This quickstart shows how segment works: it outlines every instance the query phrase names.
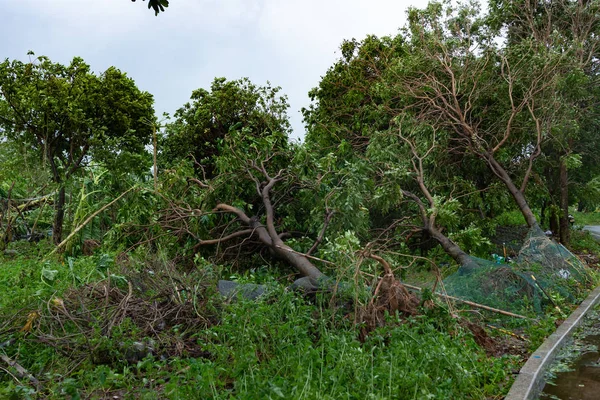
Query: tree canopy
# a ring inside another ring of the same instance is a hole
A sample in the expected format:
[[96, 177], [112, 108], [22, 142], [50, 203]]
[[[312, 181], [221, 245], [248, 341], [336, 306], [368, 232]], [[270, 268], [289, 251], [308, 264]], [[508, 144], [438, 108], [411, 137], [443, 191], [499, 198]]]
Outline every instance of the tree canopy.
[[53, 62], [42, 56], [29, 63], [5, 60], [0, 66], [0, 123], [3, 138], [27, 145], [34, 149], [42, 164], [48, 166], [52, 175], [53, 182], [59, 186], [59, 198], [56, 203], [57, 211], [53, 232], [57, 242], [61, 239], [65, 197], [65, 185], [81, 168], [94, 162], [109, 166], [140, 171], [143, 166], [136, 155], [144, 152], [144, 146], [150, 142], [151, 129], [147, 122], [154, 121], [153, 100], [151, 95], [138, 89], [132, 80], [113, 66], [100, 75], [95, 75], [81, 58], [76, 58], [67, 66]]
[[218, 154], [218, 145], [231, 131], [244, 131], [244, 135], [266, 136], [276, 132], [280, 133], [280, 145], [287, 143], [287, 136], [291, 129], [286, 112], [289, 107], [286, 97], [279, 94], [280, 88], [269, 86], [256, 86], [246, 78], [230, 82], [224, 78], [215, 78], [209, 90], [199, 88], [192, 93], [191, 103], [187, 103], [175, 113], [173, 122], [166, 125], [164, 139], [161, 145], [161, 159], [168, 165], [183, 159], [190, 159], [195, 162], [195, 167], [202, 179], [215, 177], [215, 158]]

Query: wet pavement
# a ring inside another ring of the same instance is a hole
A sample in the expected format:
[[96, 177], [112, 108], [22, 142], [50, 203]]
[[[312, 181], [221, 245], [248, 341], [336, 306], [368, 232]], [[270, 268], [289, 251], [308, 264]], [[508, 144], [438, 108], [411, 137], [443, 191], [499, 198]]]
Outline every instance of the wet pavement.
[[[540, 399], [582, 400], [596, 400], [600, 399], [600, 354], [597, 349], [594, 351], [585, 351], [572, 366], [572, 371], [558, 373], [553, 385], [546, 384]], [[589, 336], [582, 340], [583, 344], [600, 346], [600, 335]]]
[[[597, 226], [584, 226], [583, 229], [589, 231], [592, 236], [597, 240], [600, 241], [600, 226], [596, 225]], [[599, 393], [598, 399], [600, 399], [600, 395]]]

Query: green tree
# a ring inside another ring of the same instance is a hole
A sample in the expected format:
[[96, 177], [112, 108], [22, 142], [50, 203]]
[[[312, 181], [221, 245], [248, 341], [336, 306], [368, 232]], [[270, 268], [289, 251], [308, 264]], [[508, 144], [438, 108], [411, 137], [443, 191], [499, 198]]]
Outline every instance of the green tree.
[[506, 187], [531, 227], [539, 225], [525, 195], [532, 174], [534, 163], [541, 153], [541, 147], [551, 131], [563, 122], [568, 110], [563, 106], [558, 89], [569, 68], [568, 56], [532, 39], [507, 46], [497, 44], [494, 33], [485, 23], [476, 5], [461, 6], [455, 9], [432, 2], [425, 10], [412, 10], [409, 14], [409, 33], [411, 40], [413, 60], [399, 68], [395, 74], [401, 79], [398, 89], [409, 93], [407, 110], [413, 112], [419, 120], [451, 133], [450, 150], [467, 151], [477, 156]]
[[323, 152], [337, 151], [341, 143], [348, 143], [355, 151], [364, 152], [374, 131], [388, 129], [393, 115], [392, 109], [397, 108], [399, 97], [389, 90], [387, 83], [382, 80], [382, 76], [390, 68], [391, 64], [406, 57], [407, 50], [404, 37], [399, 35], [395, 37], [383, 37], [369, 36], [360, 42], [355, 39], [344, 41], [341, 46], [342, 57], [329, 69], [316, 88], [312, 89], [309, 93], [312, 104], [303, 110], [304, 120], [307, 126], [306, 142], [318, 145], [312, 148]]
[[[310, 133], [306, 140], [316, 142], [328, 137], [339, 142], [366, 143], [375, 132], [392, 129], [389, 122], [395, 118], [406, 116], [449, 136], [439, 162], [459, 162], [475, 157], [474, 165], [483, 165], [504, 184], [530, 226], [537, 226], [538, 222], [526, 198], [526, 190], [534, 172], [535, 163], [542, 153], [542, 147], [557, 130], [567, 125], [572, 118], [572, 109], [562, 89], [566, 82], [574, 82], [580, 89], [581, 83], [573, 79], [572, 55], [533, 38], [516, 42], [498, 42], [498, 31], [492, 28], [476, 2], [454, 7], [445, 3], [431, 2], [425, 10], [409, 9], [409, 24], [397, 38], [367, 38], [362, 43], [346, 42], [342, 47], [343, 58], [328, 73], [313, 95], [318, 102], [305, 114]], [[459, 172], [474, 177], [466, 167]]]
[[26, 144], [35, 150], [42, 164], [49, 166], [53, 182], [58, 186], [53, 233], [55, 243], [59, 243], [62, 237], [66, 197], [66, 186], [73, 175], [92, 161], [115, 168], [138, 170], [142, 165], [132, 155], [143, 152], [151, 137], [151, 128], [145, 121], [154, 120], [153, 99], [151, 95], [138, 89], [132, 80], [113, 66], [100, 75], [95, 75], [81, 58], [76, 58], [67, 66], [55, 63], [43, 56], [30, 63], [5, 60], [0, 66], [0, 126], [5, 140]]
[[[549, 134], [543, 149], [546, 167], [540, 174], [547, 181], [548, 192], [554, 211], [551, 216], [551, 229], [559, 231], [561, 242], [565, 243], [569, 242], [569, 206], [576, 199], [569, 194], [572, 187], [582, 197], [589, 197], [588, 183], [598, 174], [596, 158], [597, 154], [598, 138], [594, 133], [598, 112], [598, 80], [600, 41], [600, 1], [585, 1], [561, 0], [556, 1], [504, 0], [490, 1], [489, 24], [497, 30], [503, 29], [508, 33], [507, 37], [509, 46], [516, 47], [527, 41], [535, 41], [551, 51], [564, 55], [565, 65], [556, 92], [556, 97], [560, 97], [561, 107], [564, 111]], [[559, 224], [555, 223], [558, 216]]]
[[215, 158], [218, 154], [218, 143], [226, 137], [230, 131], [243, 130], [245, 134], [258, 137], [280, 132], [281, 146], [287, 142], [287, 135], [291, 129], [286, 113], [289, 106], [286, 97], [279, 94], [280, 88], [272, 87], [268, 84], [264, 87], [253, 85], [248, 78], [229, 82], [224, 78], [216, 78], [212, 84], [210, 90], [198, 89], [193, 92], [191, 97], [192, 103], [187, 103], [175, 113], [175, 121], [166, 126], [164, 139], [160, 145], [162, 165], [172, 165], [182, 159], [191, 159], [195, 164], [195, 168], [200, 179], [211, 179], [215, 172]]

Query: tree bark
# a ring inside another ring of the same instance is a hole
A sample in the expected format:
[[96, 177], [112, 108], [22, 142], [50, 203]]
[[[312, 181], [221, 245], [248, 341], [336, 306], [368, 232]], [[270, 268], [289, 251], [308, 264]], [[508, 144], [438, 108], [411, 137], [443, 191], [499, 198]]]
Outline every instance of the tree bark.
[[493, 173], [504, 183], [523, 215], [528, 226], [531, 228], [539, 226], [538, 222], [525, 197], [523, 192], [517, 187], [505, 169], [497, 162], [492, 154], [486, 154], [485, 158]]
[[553, 206], [549, 217], [550, 221], [549, 220], [549, 225], [550, 231], [554, 234], [555, 234], [559, 232], [559, 220], [556, 212], [556, 208], [557, 207]]
[[[251, 229], [250, 235], [256, 235], [261, 242], [268, 247], [273, 254], [295, 268], [299, 272], [304, 276], [316, 279], [323, 277], [324, 275], [318, 268], [314, 266], [310, 260], [304, 255], [295, 251], [284, 243], [277, 233], [274, 226], [272, 217], [267, 217], [267, 224], [271, 225], [268, 227], [262, 224], [257, 217], [250, 218], [241, 209], [225, 204], [218, 204], [215, 209], [217, 211], [222, 211], [234, 214]], [[198, 245], [205, 245], [219, 243], [240, 235], [233, 234], [220, 239], [216, 239], [201, 241]], [[266, 204], [271, 205], [269, 200]], [[272, 212], [272, 207], [269, 212]]]
[[559, 236], [560, 242], [564, 245], [568, 245], [570, 238], [569, 207], [568, 198], [568, 175], [567, 166], [562, 158], [560, 162], [559, 173], [560, 204], [561, 213], [559, 219]]
[[542, 200], [540, 215], [540, 224], [543, 226], [545, 223], [546, 216], [547, 202], [546, 200]]
[[271, 247], [272, 251], [281, 259], [285, 261], [297, 269], [304, 276], [316, 279], [320, 278], [324, 276], [324, 274], [310, 262], [307, 258], [300, 254], [296, 252], [288, 246], [282, 243]]
[[54, 244], [58, 245], [62, 241], [62, 237], [64, 218], [64, 207], [66, 199], [66, 191], [64, 185], [59, 188], [58, 199], [55, 205], [56, 213], [53, 226], [53, 240]]
[[263, 243], [268, 246], [271, 251], [278, 257], [294, 267], [303, 275], [308, 277], [317, 279], [323, 276], [320, 270], [313, 265], [306, 257], [296, 252], [290, 247], [288, 246], [280, 239], [278, 233], [274, 236], [269, 234], [269, 231], [255, 218], [250, 219], [250, 227], [256, 232]]
[[462, 266], [473, 268], [479, 267], [467, 253], [462, 250], [459, 246], [443, 234], [438, 230], [429, 226], [426, 230], [434, 239], [438, 241], [446, 253], [451, 256], [454, 260]]
[[[435, 215], [428, 215], [425, 205], [420, 199], [420, 198], [413, 193], [403, 190], [403, 194], [413, 200], [417, 205], [420, 211], [424, 230], [441, 245], [445, 252], [449, 255], [458, 263], [463, 266], [466, 266], [472, 268], [477, 268], [478, 266], [469, 255], [465, 252], [455, 243], [442, 233], [441, 230], [436, 227], [435, 222]], [[433, 200], [430, 200], [430, 207], [434, 206]]]

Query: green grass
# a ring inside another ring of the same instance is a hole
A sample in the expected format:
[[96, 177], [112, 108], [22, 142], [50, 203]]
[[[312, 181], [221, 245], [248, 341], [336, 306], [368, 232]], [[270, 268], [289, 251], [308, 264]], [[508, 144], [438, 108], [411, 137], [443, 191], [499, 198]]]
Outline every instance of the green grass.
[[[45, 317], [39, 319], [31, 333], [20, 332], [29, 311], [38, 309], [44, 316], [50, 300], [68, 288], [80, 286], [103, 277], [103, 257], [83, 257], [72, 262], [42, 262], [37, 257], [2, 260], [0, 305], [5, 319], [0, 334], [0, 343], [12, 338], [14, 343], [1, 349], [2, 353], [17, 361], [43, 384], [39, 392], [23, 378], [18, 380], [0, 369], [0, 398], [31, 398], [64, 399], [120, 397], [142, 399], [186, 399], [190, 398], [223, 399], [378, 399], [401, 398], [419, 399], [438, 398], [481, 399], [500, 396], [507, 391], [515, 359], [488, 357], [475, 342], [471, 334], [449, 318], [443, 321], [437, 316], [421, 316], [406, 320], [391, 316], [388, 324], [370, 333], [363, 341], [359, 340], [361, 327], [354, 325], [351, 315], [330, 309], [328, 300], [313, 303], [275, 283], [269, 296], [256, 302], [238, 301], [229, 304], [216, 297], [204, 306], [218, 312], [218, 324], [185, 332], [186, 341], [193, 340], [202, 351], [202, 356], [160, 358], [157, 354], [133, 363], [124, 361], [123, 343], [144, 339], [130, 320], [115, 328], [109, 338], [99, 331], [86, 337], [76, 336], [70, 338], [69, 347], [55, 349], [34, 339], [41, 333], [61, 336], [61, 331], [48, 332]], [[74, 348], [99, 345], [114, 357], [99, 363]], [[170, 337], [178, 337], [178, 326], [168, 327]], [[6, 322], [16, 313], [19, 318]]]
[[[271, 288], [269, 295], [257, 301], [225, 301], [214, 293], [216, 274], [206, 274], [211, 265], [198, 265], [198, 270], [174, 275], [172, 270], [162, 270], [149, 254], [137, 261], [135, 269], [145, 270], [146, 266], [178, 288], [180, 296], [188, 295], [181, 285], [191, 281], [208, 285], [208, 301], [199, 302], [198, 312], [211, 321], [208, 325], [189, 328], [170, 326], [152, 339], [157, 342], [159, 351], [141, 360], [127, 361], [127, 346], [138, 341], [144, 342], [149, 339], [132, 319], [126, 318], [108, 334], [97, 329], [85, 336], [67, 321], [64, 332], [49, 324], [49, 313], [56, 313], [51, 301], [66, 291], [106, 278], [109, 272], [122, 274], [114, 283], [135, 278], [117, 269], [111, 257], [104, 255], [43, 262], [36, 247], [19, 248], [19, 256], [0, 260], [0, 343], [13, 342], [0, 348], [1, 352], [17, 362], [43, 383], [38, 391], [25, 378], [15, 379], [13, 369], [0, 370], [0, 398], [15, 399], [111, 398], [115, 396], [128, 399], [387, 399], [481, 399], [500, 398], [508, 391], [512, 378], [511, 373], [522, 360], [512, 356], [490, 357], [477, 345], [471, 332], [466, 330], [442, 307], [422, 311], [424, 315], [408, 318], [389, 316], [386, 325], [364, 335], [363, 326], [354, 324], [353, 307], [332, 309], [329, 299], [308, 300], [296, 293], [288, 292], [269, 268], [245, 276], [245, 281], [256, 283], [268, 282]], [[535, 324], [519, 320], [499, 324], [527, 336], [530, 351], [538, 346], [554, 329], [557, 315], [548, 315]], [[572, 242], [576, 248], [598, 251], [600, 246], [584, 233], [575, 231]], [[62, 345], [52, 347], [36, 339], [41, 333], [69, 337]], [[36, 321], [30, 333], [20, 331], [32, 310], [38, 310], [42, 316]], [[413, 279], [424, 283], [432, 273], [423, 268]], [[183, 346], [179, 357], [166, 350], [170, 346]], [[161, 292], [154, 289], [147, 294], [147, 300], [154, 299]], [[73, 306], [71, 315], [85, 317]], [[96, 357], [100, 351], [110, 356], [103, 359]]]
[[589, 232], [578, 230], [573, 230], [571, 233], [571, 238], [569, 246], [571, 250], [578, 252], [583, 252], [592, 253], [596, 254], [600, 256], [600, 243], [593, 238]]
[[524, 217], [520, 210], [513, 210], [511, 211], [506, 211], [499, 215], [494, 218], [494, 222], [501, 226], [522, 226], [527, 224]]
[[469, 398], [482, 398], [502, 392], [502, 385], [507, 384], [506, 360], [486, 357], [469, 334], [458, 328], [454, 334], [441, 330], [427, 316], [391, 324], [374, 332], [362, 344], [357, 338], [357, 332], [350, 326], [331, 327], [327, 319], [313, 317], [316, 309], [293, 294], [280, 292], [276, 294], [277, 302], [271, 304], [237, 303], [229, 307], [221, 324], [200, 334], [199, 339], [212, 355], [211, 360], [195, 360], [187, 371], [165, 387], [165, 394], [174, 398], [189, 398], [195, 395], [201, 398], [229, 398], [252, 399], [267, 398], [312, 399]]
[[[55, 383], [48, 382], [44, 398], [62, 398], [67, 394], [85, 397], [95, 394], [127, 393], [127, 398], [212, 399], [390, 399], [394, 398], [437, 399], [455, 398], [466, 399], [483, 399], [503, 393], [509, 381], [509, 359], [488, 358], [475, 343], [471, 335], [458, 327], [451, 333], [440, 329], [433, 321], [424, 317], [393, 323], [374, 332], [362, 344], [357, 338], [357, 331], [349, 326], [332, 327], [326, 319], [316, 317], [319, 310], [295, 295], [279, 290], [272, 298], [259, 302], [239, 302], [226, 307], [220, 325], [198, 332], [197, 338], [207, 353], [206, 358], [178, 358], [161, 361], [150, 357], [131, 366], [118, 366], [85, 364], [70, 374], [62, 367], [56, 368]], [[14, 385], [4, 393], [17, 390]]]
[[590, 212], [578, 212], [573, 210], [571, 214], [575, 217], [575, 224], [583, 226], [588, 225], [600, 225], [600, 211]]
[[[0, 286], [0, 343], [13, 342], [0, 348], [1, 352], [17, 362], [43, 383], [38, 391], [24, 378], [17, 379], [0, 368], [0, 398], [49, 399], [110, 398], [116, 396], [127, 399], [385, 399], [481, 399], [500, 398], [508, 391], [512, 378], [511, 371], [518, 368], [520, 359], [514, 356], [490, 357], [477, 345], [471, 332], [465, 329], [442, 307], [422, 311], [424, 315], [408, 318], [389, 316], [386, 324], [365, 335], [362, 325], [354, 325], [353, 306], [332, 309], [330, 299], [308, 300], [296, 293], [287, 291], [270, 269], [245, 276], [243, 280], [253, 283], [267, 283], [271, 288], [270, 294], [257, 301], [225, 301], [214, 293], [216, 274], [206, 274], [211, 265], [199, 264], [197, 270], [186, 273], [163, 270], [148, 254], [136, 264], [136, 269], [152, 268], [154, 276], [165, 276], [167, 281], [181, 289], [186, 281], [199, 282], [211, 288], [206, 290], [208, 300], [200, 302], [197, 311], [211, 321], [208, 325], [188, 327], [170, 326], [152, 339], [157, 342], [158, 351], [141, 360], [127, 361], [127, 344], [150, 339], [132, 319], [126, 318], [108, 334], [97, 328], [85, 336], [67, 321], [64, 332], [49, 324], [49, 313], [55, 312], [51, 299], [61, 296], [65, 291], [104, 279], [109, 272], [123, 274], [119, 279], [138, 280], [134, 270], [131, 276], [117, 269], [113, 260], [106, 255], [43, 262], [35, 248], [19, 249], [20, 257], [1, 259]], [[499, 324], [527, 336], [529, 350], [533, 350], [554, 330], [556, 315], [548, 315], [535, 324], [519, 320]], [[573, 240], [575, 247], [592, 251], [600, 250], [600, 246], [583, 233], [574, 231]], [[35, 339], [41, 334], [70, 335], [68, 340], [54, 348]], [[41, 316], [30, 333], [20, 331], [32, 310], [38, 310]], [[412, 279], [425, 281], [431, 272], [424, 269]], [[169, 346], [184, 346], [178, 357], [168, 350]], [[146, 299], [156, 299], [160, 291], [153, 288]], [[71, 315], [83, 316], [71, 302]], [[111, 356], [101, 359], [96, 357], [100, 351]], [[186, 296], [186, 290], [179, 290], [180, 296]]]

